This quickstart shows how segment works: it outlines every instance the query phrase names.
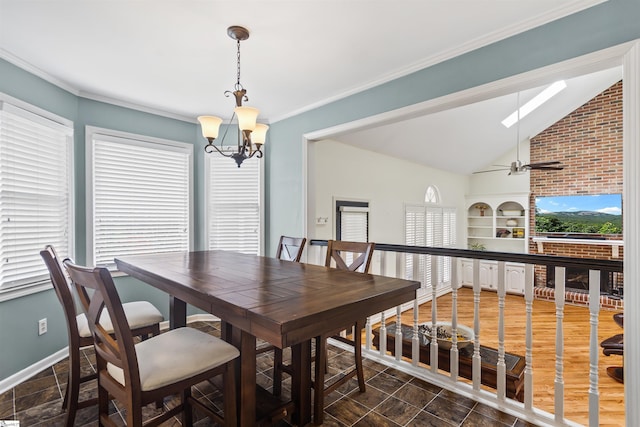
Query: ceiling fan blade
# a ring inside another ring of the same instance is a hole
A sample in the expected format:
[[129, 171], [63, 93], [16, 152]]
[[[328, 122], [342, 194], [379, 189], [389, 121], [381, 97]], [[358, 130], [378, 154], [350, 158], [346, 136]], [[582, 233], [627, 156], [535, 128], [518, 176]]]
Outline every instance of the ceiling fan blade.
[[563, 170], [564, 168], [564, 166], [542, 166], [539, 165], [535, 166], [529, 166], [530, 169], [543, 170]]
[[546, 161], [548, 162], [544, 162], [532, 163], [527, 166], [533, 167], [542, 166], [557, 165], [561, 163], [560, 161]]
[[473, 172], [473, 174], [478, 174], [492, 172], [505, 171], [510, 169], [507, 168], [503, 168], [505, 169], [500, 169], [486, 170]]

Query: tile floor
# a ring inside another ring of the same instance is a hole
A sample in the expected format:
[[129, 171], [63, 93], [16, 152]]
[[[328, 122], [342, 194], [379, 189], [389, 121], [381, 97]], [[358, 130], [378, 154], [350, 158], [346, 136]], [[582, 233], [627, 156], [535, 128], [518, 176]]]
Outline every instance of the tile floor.
[[[365, 359], [365, 376], [367, 380], [367, 391], [361, 394], [357, 389], [357, 382], [353, 380], [326, 398], [324, 426], [435, 426], [440, 427], [467, 426], [531, 426], [531, 424], [398, 371]], [[0, 420], [19, 420], [20, 427], [43, 426], [62, 426], [64, 421], [61, 406], [68, 370], [65, 359], [12, 389], [0, 395]], [[259, 356], [257, 363], [258, 383], [269, 390], [271, 385], [272, 351]], [[353, 360], [350, 354], [332, 347], [329, 354], [330, 361], [328, 376], [340, 374], [340, 365], [347, 367]], [[93, 407], [80, 410], [76, 419], [76, 426], [97, 426], [97, 408]], [[194, 395], [204, 395], [220, 408], [221, 394], [208, 384], [197, 385]], [[219, 324], [215, 322], [194, 322], [191, 326], [219, 336]], [[86, 358], [82, 369], [92, 370], [96, 362], [92, 348], [82, 350]], [[111, 418], [119, 425], [124, 425], [121, 408], [112, 405]], [[89, 384], [80, 391], [83, 396], [95, 395], [95, 384]], [[214, 425], [207, 419], [201, 419], [194, 424], [200, 427]], [[291, 393], [286, 379], [282, 388], [285, 396]], [[180, 421], [174, 419], [162, 426], [180, 426]], [[146, 410], [150, 415], [157, 411], [151, 404]], [[277, 424], [283, 427], [290, 425], [284, 420]]]

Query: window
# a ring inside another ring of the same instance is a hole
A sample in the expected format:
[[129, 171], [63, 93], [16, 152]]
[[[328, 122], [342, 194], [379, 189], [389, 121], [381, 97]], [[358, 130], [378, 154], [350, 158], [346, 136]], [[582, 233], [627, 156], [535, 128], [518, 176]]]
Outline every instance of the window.
[[434, 185], [429, 185], [425, 193], [425, 203], [439, 204], [440, 202], [440, 196], [437, 187], [433, 186]]
[[233, 160], [216, 154], [206, 155], [207, 186], [206, 193], [208, 198], [207, 205], [207, 217], [208, 249], [227, 250], [259, 255], [262, 251], [262, 161], [254, 159], [243, 162], [240, 169]]
[[[449, 208], [435, 207], [423, 205], [405, 205], [405, 245], [412, 246], [455, 247], [456, 241], [456, 208]], [[407, 255], [405, 263], [406, 275], [422, 282], [424, 289], [431, 287], [431, 255]], [[438, 257], [438, 284], [451, 283], [451, 260], [448, 258]], [[414, 261], [417, 257], [418, 261], [417, 270], [418, 276], [414, 277]]]
[[368, 232], [369, 206], [368, 202], [335, 200], [336, 214], [336, 239], [339, 240], [361, 242], [369, 242]]
[[191, 176], [193, 147], [189, 144], [102, 129], [87, 127], [87, 134], [87, 166], [91, 184], [87, 188], [90, 214], [88, 220], [88, 263], [114, 268], [114, 256], [190, 250], [192, 190]]
[[0, 290], [23, 288], [28, 285], [45, 283], [48, 278], [48, 272], [38, 253], [48, 244], [54, 245], [61, 256], [71, 255], [73, 234], [72, 177], [73, 163], [72, 158], [73, 136], [72, 122], [16, 100], [5, 101], [9, 96], [0, 96]]

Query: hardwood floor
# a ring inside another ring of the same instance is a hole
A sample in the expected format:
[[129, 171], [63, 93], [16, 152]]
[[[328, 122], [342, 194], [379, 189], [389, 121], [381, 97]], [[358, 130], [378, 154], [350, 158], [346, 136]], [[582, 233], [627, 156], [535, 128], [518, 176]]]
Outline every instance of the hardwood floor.
[[[563, 326], [565, 346], [563, 372], [565, 403], [565, 418], [588, 426], [589, 354], [589, 344], [590, 328], [588, 308], [565, 305]], [[533, 344], [534, 406], [549, 412], [554, 413], [554, 401], [556, 314], [555, 303], [535, 300], [533, 304]], [[622, 366], [622, 356], [605, 356], [599, 351], [599, 370], [600, 426], [624, 426], [624, 386], [608, 376], [605, 369], [609, 366]], [[505, 302], [505, 351], [525, 355], [525, 336], [526, 316], [523, 296], [507, 295]], [[498, 348], [498, 300], [496, 292], [481, 292], [480, 307], [480, 340], [482, 345]], [[473, 326], [474, 309], [472, 289], [462, 288], [458, 294], [458, 322]], [[602, 310], [599, 315], [598, 336], [599, 342], [613, 335], [622, 333], [622, 329], [612, 320], [616, 311]], [[438, 319], [451, 320], [451, 294], [437, 299]], [[431, 321], [431, 303], [420, 305], [419, 318], [421, 322]], [[412, 324], [414, 312], [408, 311], [402, 315], [403, 323]]]

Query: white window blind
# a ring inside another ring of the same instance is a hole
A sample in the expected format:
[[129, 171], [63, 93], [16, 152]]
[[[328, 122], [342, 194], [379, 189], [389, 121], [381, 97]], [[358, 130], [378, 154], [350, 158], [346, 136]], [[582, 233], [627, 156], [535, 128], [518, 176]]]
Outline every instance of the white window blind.
[[[455, 247], [456, 241], [456, 209], [425, 206], [426, 205], [405, 205], [405, 239], [406, 245], [417, 246], [448, 247]], [[419, 262], [418, 271], [419, 277], [414, 278], [423, 282], [424, 289], [431, 287], [431, 255], [417, 255]], [[447, 257], [438, 257], [438, 280], [439, 284], [451, 282], [451, 259]], [[407, 255], [405, 265], [407, 277], [413, 277], [415, 255]]]
[[92, 134], [92, 165], [93, 193], [92, 202], [93, 244], [88, 246], [92, 252], [89, 263], [114, 267], [114, 257], [127, 255], [185, 251], [190, 248], [190, 234], [192, 146], [179, 142], [160, 143], [138, 137], [127, 137], [97, 132]]
[[63, 124], [5, 102], [0, 103], [0, 290], [39, 282], [48, 279], [48, 272], [38, 253], [48, 244], [54, 245], [60, 256], [70, 255], [72, 246], [72, 144], [73, 130], [70, 123]]
[[368, 242], [368, 219], [369, 207], [340, 206], [340, 225], [341, 235], [340, 239], [344, 241], [364, 242]]
[[226, 250], [258, 255], [261, 251], [261, 168], [262, 161], [254, 159], [243, 162], [240, 169], [232, 159], [215, 154], [207, 155], [208, 177], [207, 181], [208, 207], [208, 249]]

